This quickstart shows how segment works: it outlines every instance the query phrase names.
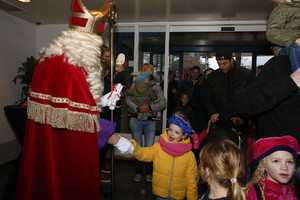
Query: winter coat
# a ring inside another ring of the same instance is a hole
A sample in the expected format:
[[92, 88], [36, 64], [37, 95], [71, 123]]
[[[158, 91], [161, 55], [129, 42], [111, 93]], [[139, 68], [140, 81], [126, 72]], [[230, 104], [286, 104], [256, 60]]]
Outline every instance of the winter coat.
[[[283, 185], [279, 183], [274, 182], [268, 179], [266, 179], [264, 180], [259, 182], [259, 186], [261, 187], [263, 191], [263, 195], [265, 196], [265, 200], [299, 200], [296, 193], [296, 188], [292, 185], [291, 184]], [[251, 185], [247, 187], [245, 191], [247, 200], [256, 200], [260, 198], [257, 198], [256, 192], [253, 185]]]
[[[196, 178], [197, 176], [197, 165], [195, 157], [191, 150], [192, 146], [190, 138], [185, 139], [177, 143], [168, 143], [168, 139], [166, 130], [161, 134], [159, 143], [155, 143], [153, 146], [141, 148], [135, 141], [134, 146], [135, 149], [132, 155], [137, 159], [144, 162], [153, 162], [153, 169], [152, 190], [155, 195], [163, 198], [182, 199], [186, 196], [188, 200], [194, 200], [198, 199], [197, 184]], [[173, 145], [173, 148], [169, 149], [173, 152], [171, 153], [163, 150], [165, 143]], [[182, 149], [183, 146], [188, 148]], [[184, 155], [178, 155], [178, 153], [182, 154]]]
[[278, 56], [280, 51], [282, 47], [287, 47], [293, 44], [296, 40], [296, 39], [300, 37], [300, 2], [296, 2], [298, 3], [276, 4], [270, 15], [267, 23], [266, 30], [266, 35], [268, 40], [275, 45], [272, 49], [275, 55]]
[[129, 89], [127, 89], [126, 94], [130, 96], [132, 101], [139, 106], [146, 104], [150, 104], [155, 102], [159, 100], [154, 90], [152, 90], [151, 86], [148, 85], [150, 84], [141, 81], [136, 83]]
[[[206, 81], [205, 86], [204, 108], [206, 111], [209, 117], [216, 113], [220, 113], [219, 120], [215, 123], [218, 127], [226, 129], [230, 129], [234, 127], [231, 118], [234, 117], [241, 117], [238, 112], [236, 107], [237, 99], [240, 93], [250, 82], [254, 76], [252, 72], [246, 68], [235, 65], [234, 68], [225, 74], [219, 69], [218, 69], [211, 73]], [[243, 124], [246, 124], [245, 120]]]
[[184, 92], [188, 94], [191, 101], [192, 97], [193, 99], [194, 90], [199, 87], [200, 87], [201, 83], [200, 77], [197, 82], [193, 83], [191, 79], [190, 80], [190, 76], [188, 79], [184, 80], [180, 83], [179, 88], [177, 92], [177, 97], [178, 101], [180, 101], [181, 93]]
[[300, 100], [299, 89], [293, 80], [290, 76], [292, 72], [290, 62], [288, 56], [278, 56], [272, 58], [267, 62], [259, 75], [253, 81], [249, 86], [240, 93], [237, 107], [239, 112], [246, 117], [258, 117], [258, 122], [259, 138], [289, 135], [293, 136], [299, 140], [300, 126], [299, 127], [300, 111]]
[[149, 116], [150, 118], [152, 116], [152, 112], [159, 112], [163, 111], [166, 107], [166, 100], [164, 96], [163, 92], [160, 86], [156, 82], [156, 80], [151, 80], [149, 84], [151, 86], [152, 90], [154, 90], [159, 99], [159, 100], [157, 103], [148, 105], [152, 108], [148, 111], [150, 112], [143, 113], [139, 112], [138, 109], [138, 105], [133, 102], [132, 101], [130, 96], [126, 96], [125, 101], [128, 106], [132, 111], [133, 112], [137, 114], [137, 119], [142, 120], [149, 120]]

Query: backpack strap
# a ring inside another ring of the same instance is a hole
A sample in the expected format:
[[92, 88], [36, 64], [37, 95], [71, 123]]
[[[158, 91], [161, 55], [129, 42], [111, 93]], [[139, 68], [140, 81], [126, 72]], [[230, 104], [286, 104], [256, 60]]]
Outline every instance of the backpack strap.
[[259, 184], [255, 184], [253, 185], [256, 193], [257, 199], [258, 200], [265, 200], [264, 192], [263, 191]]

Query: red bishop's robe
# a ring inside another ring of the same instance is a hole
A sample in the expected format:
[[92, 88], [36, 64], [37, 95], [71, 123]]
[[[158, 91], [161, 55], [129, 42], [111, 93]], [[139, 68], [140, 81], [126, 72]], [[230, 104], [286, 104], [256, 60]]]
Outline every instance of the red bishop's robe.
[[100, 174], [98, 152], [97, 134], [100, 130], [99, 124], [97, 118], [99, 114], [99, 109], [90, 91], [86, 80], [84, 71], [79, 67], [68, 64], [67, 60], [62, 56], [47, 57], [43, 62], [39, 62], [36, 66], [28, 96], [28, 109], [27, 113], [28, 117], [22, 155], [16, 198], [21, 200], [77, 200], [89, 199], [88, 200], [100, 199]]

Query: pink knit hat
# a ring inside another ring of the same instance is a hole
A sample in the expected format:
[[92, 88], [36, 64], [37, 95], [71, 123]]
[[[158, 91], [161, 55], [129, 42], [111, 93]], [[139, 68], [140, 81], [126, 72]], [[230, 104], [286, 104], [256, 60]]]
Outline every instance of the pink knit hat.
[[300, 150], [297, 141], [294, 137], [290, 136], [283, 136], [281, 137], [274, 137], [264, 138], [260, 139], [253, 144], [254, 159], [258, 161], [262, 160], [262, 159], [276, 151], [287, 151], [291, 153], [293, 155], [296, 160], [297, 158], [297, 154], [300, 154]]

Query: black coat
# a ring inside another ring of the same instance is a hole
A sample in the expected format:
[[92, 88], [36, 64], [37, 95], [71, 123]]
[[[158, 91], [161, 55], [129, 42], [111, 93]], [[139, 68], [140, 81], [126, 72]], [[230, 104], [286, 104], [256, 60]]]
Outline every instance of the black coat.
[[239, 97], [238, 105], [238, 109], [240, 113], [246, 116], [251, 117], [255, 116], [258, 117], [258, 124], [259, 138], [288, 135], [295, 137], [299, 143], [300, 127], [300, 101], [299, 88], [289, 75], [292, 73], [291, 66], [288, 56], [280, 56], [278, 57], [274, 57], [268, 61], [256, 79], [250, 84], [248, 88], [243, 91]]
[[[216, 70], [210, 74], [205, 85], [205, 89], [204, 108], [208, 115], [210, 116], [216, 113], [220, 113], [219, 119], [220, 120], [216, 122], [216, 126], [221, 128], [230, 129], [234, 126], [231, 120], [232, 117], [241, 117], [238, 111], [236, 106], [238, 97], [241, 91], [246, 88], [246, 87], [254, 77], [253, 73], [249, 70], [245, 68], [235, 65], [233, 69], [228, 72], [227, 74], [223, 74], [220, 69]], [[248, 122], [244, 121], [244, 125]]]

